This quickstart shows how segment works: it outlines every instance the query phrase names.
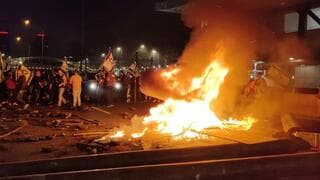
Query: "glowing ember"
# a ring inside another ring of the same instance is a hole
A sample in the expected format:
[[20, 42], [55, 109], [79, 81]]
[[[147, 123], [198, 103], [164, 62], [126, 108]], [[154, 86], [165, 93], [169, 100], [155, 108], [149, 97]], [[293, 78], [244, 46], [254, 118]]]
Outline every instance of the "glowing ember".
[[[240, 128], [245, 130], [250, 129], [252, 123], [252, 119], [245, 121], [230, 120], [224, 121], [219, 120], [211, 108], [210, 105], [217, 97], [219, 93], [219, 89], [229, 71], [221, 65], [216, 60], [207, 67], [205, 72], [201, 77], [192, 79], [191, 87], [188, 89], [182, 89], [181, 94], [187, 94], [192, 92], [196, 92], [193, 99], [189, 100], [190, 101], [182, 100], [168, 99], [162, 104], [150, 110], [150, 116], [144, 118], [144, 123], [147, 127], [150, 124], [157, 124], [155, 130], [161, 133], [168, 134], [175, 137], [192, 138], [200, 136], [194, 132], [199, 132], [209, 127], [228, 128]], [[178, 70], [174, 70], [172, 71], [163, 73], [165, 77], [174, 78], [171, 76], [180, 71]], [[177, 84], [174, 84], [175, 87]]]

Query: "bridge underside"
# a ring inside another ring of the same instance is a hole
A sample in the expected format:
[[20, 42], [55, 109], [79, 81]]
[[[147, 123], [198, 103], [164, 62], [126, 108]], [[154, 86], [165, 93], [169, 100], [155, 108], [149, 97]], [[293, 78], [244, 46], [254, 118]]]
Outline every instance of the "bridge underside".
[[[288, 11], [295, 11], [303, 9], [310, 9], [315, 7], [320, 6], [320, 2], [317, 0], [290, 0], [284, 1], [272, 0], [264, 3], [259, 1], [255, 2], [254, 2], [247, 0], [236, 0], [231, 2], [233, 3], [231, 4], [238, 5], [236, 4], [246, 6], [245, 4], [250, 5], [259, 9], [259, 7], [266, 8], [271, 10]], [[181, 13], [182, 11], [187, 5], [188, 0], [165, 0], [158, 2], [155, 6], [155, 10], [160, 12], [177, 13]], [[217, 4], [221, 5], [221, 3], [227, 3], [217, 0]]]
[[187, 0], [167, 0], [163, 1], [156, 3], [155, 8], [155, 10], [160, 12], [175, 13], [181, 13], [183, 9], [186, 5], [187, 4]]

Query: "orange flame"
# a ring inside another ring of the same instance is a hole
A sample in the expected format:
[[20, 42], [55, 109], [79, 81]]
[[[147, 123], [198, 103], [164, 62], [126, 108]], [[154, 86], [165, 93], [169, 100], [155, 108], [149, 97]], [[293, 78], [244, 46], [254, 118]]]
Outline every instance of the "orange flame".
[[[188, 101], [186, 100], [178, 100], [170, 98], [165, 101], [165, 102], [150, 110], [150, 115], [144, 118], [144, 123], [147, 127], [150, 124], [156, 124], [156, 131], [173, 136], [178, 136], [186, 138], [190, 138], [199, 137], [198, 132], [210, 127], [227, 128], [240, 128], [246, 130], [250, 129], [254, 119], [250, 119], [243, 121], [231, 120], [225, 121], [221, 121], [211, 109], [210, 105], [218, 97], [220, 87], [229, 71], [220, 64], [218, 60], [213, 60], [211, 64], [206, 69], [202, 76], [197, 78], [192, 79], [190, 88], [184, 89], [180, 89], [180, 94], [187, 94], [192, 93], [195, 97]], [[175, 69], [168, 72], [161, 73], [163, 77], [172, 79], [174, 75], [180, 71], [179, 69]], [[173, 80], [172, 88], [180, 88], [178, 81]]]
[[[220, 64], [218, 60], [213, 60], [211, 64], [206, 69], [204, 73], [199, 77], [193, 78], [191, 82], [190, 87], [186, 88], [181, 85], [175, 78], [180, 71], [179, 67], [164, 72], [160, 75], [166, 79], [169, 85], [169, 89], [176, 89], [178, 88], [181, 95], [190, 96], [187, 100], [181, 100], [170, 98], [165, 101], [156, 107], [150, 109], [150, 115], [143, 118], [143, 130], [139, 132], [129, 132], [131, 138], [138, 138], [143, 136], [149, 132], [157, 132], [161, 134], [165, 134], [173, 137], [173, 139], [186, 138], [200, 138], [204, 136], [197, 133], [209, 128], [234, 129], [249, 130], [254, 122], [254, 118], [248, 118], [241, 121], [232, 119], [226, 120], [220, 120], [209, 105], [215, 101], [219, 94], [220, 87], [222, 84], [229, 71], [228, 69]], [[110, 137], [119, 137], [116, 135], [126, 136], [122, 129]]]

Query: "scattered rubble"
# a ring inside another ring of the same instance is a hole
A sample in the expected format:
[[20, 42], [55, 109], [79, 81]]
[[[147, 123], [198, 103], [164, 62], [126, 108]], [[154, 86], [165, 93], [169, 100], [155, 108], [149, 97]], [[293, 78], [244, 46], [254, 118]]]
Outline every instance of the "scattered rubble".
[[7, 151], [9, 150], [9, 148], [3, 145], [0, 145], [0, 152]]
[[[2, 157], [3, 161], [18, 159], [22, 157], [14, 157], [14, 154], [18, 152], [22, 154], [29, 154], [30, 156], [24, 159], [31, 159], [37, 157], [43, 158], [47, 153], [49, 157], [59, 157], [67, 155], [80, 155], [85, 153], [90, 154], [136, 150], [142, 149], [141, 143], [117, 141], [112, 141], [105, 143], [95, 142], [96, 138], [110, 134], [113, 128], [107, 123], [102, 123], [97, 120], [88, 118], [87, 115], [82, 116], [81, 113], [73, 113], [74, 111], [61, 110], [53, 106], [51, 107], [31, 106], [26, 109], [18, 105], [10, 105], [7, 103], [0, 103], [0, 151], [7, 157]], [[126, 105], [127, 112], [120, 114], [125, 119], [130, 119], [134, 116], [136, 109], [132, 107], [130, 109]], [[93, 109], [89, 106], [83, 105], [80, 111], [92, 111]], [[120, 115], [113, 113], [109, 118], [121, 119]], [[24, 149], [23, 147], [29, 147]]]
[[80, 118], [80, 119], [93, 124], [97, 125], [101, 125], [99, 121], [98, 120], [94, 120], [92, 119], [86, 118], [80, 115], [76, 115], [76, 117]]
[[12, 142], [32, 142], [47, 141], [55, 139], [56, 136], [58, 136], [54, 134], [54, 135], [38, 136], [27, 136], [14, 138], [8, 141]]
[[50, 147], [42, 147], [40, 152], [43, 153], [50, 153], [56, 150]]
[[92, 132], [78, 133], [72, 134], [75, 136], [97, 136], [106, 135], [111, 133], [111, 131], [102, 131], [100, 132]]
[[87, 112], [85, 111], [91, 111], [92, 110], [88, 105], [84, 105], [81, 107], [81, 111]]
[[88, 152], [86, 153], [91, 154], [102, 153], [108, 150], [110, 146], [108, 145], [101, 144], [90, 141], [86, 142], [80, 142], [76, 144], [76, 147], [81, 151]]
[[140, 143], [136, 143], [130, 142], [131, 143], [125, 142], [127, 143], [122, 142], [118, 142], [112, 141], [108, 143], [103, 144], [101, 143], [94, 142], [90, 140], [86, 142], [77, 143], [76, 146], [78, 150], [85, 152], [89, 154], [93, 154], [111, 152], [129, 151], [138, 150], [143, 150], [143, 149]]

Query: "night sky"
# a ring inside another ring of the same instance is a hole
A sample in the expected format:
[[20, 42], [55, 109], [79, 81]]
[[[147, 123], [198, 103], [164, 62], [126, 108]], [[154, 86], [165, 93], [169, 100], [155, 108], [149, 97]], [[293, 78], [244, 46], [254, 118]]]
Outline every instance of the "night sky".
[[[84, 0], [84, 6], [80, 0], [30, 0], [26, 1], [16, 0], [2, 2], [2, 9], [0, 12], [0, 30], [4, 30], [9, 31], [9, 36], [10, 44], [9, 53], [15, 56], [24, 56], [27, 42], [32, 42], [33, 49], [39, 49], [35, 44], [40, 42], [34, 36], [38, 32], [44, 31], [48, 38], [48, 50], [47, 55], [54, 57], [72, 56], [76, 58], [81, 56], [81, 37], [82, 23], [84, 23], [84, 56], [93, 58], [98, 56], [110, 46], [121, 46], [126, 57], [129, 58], [134, 55], [135, 50], [143, 43], [150, 48], [157, 48], [161, 53], [169, 50], [180, 53], [188, 41], [190, 30], [184, 26], [178, 14], [174, 14], [159, 12], [155, 12], [154, 7], [156, 0]], [[24, 44], [16, 45], [13, 39], [17, 35], [21, 35], [24, 40]], [[31, 26], [27, 30], [23, 25], [23, 18], [31, 18]], [[82, 18], [82, 12], [84, 13]]]

